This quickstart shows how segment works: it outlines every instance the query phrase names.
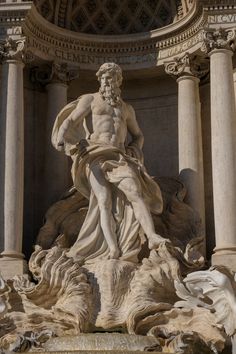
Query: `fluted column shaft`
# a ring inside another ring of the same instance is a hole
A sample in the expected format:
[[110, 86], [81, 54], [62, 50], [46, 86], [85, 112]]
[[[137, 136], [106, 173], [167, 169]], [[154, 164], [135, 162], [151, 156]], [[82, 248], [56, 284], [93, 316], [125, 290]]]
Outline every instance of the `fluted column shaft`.
[[212, 260], [214, 264], [220, 264], [232, 266], [236, 271], [236, 176], [236, 117], [234, 95], [233, 75], [232, 64], [232, 51], [228, 49], [215, 49], [210, 52], [211, 72], [211, 118], [212, 140], [212, 158], [213, 180], [214, 208], [216, 248]]
[[179, 152], [179, 171], [181, 180], [183, 181], [187, 189], [186, 202], [194, 209], [198, 212], [204, 225], [205, 219], [204, 188], [203, 173], [203, 162], [202, 143], [201, 120], [200, 108], [199, 87], [199, 82], [200, 80], [192, 75], [184, 75], [177, 79], [178, 85], [178, 130]]
[[[199, 232], [204, 238], [205, 234], [205, 211], [204, 188], [203, 159], [201, 121], [201, 109], [199, 91], [199, 77], [206, 75], [209, 70], [209, 65], [199, 57], [192, 58], [188, 53], [183, 56], [175, 59], [165, 64], [165, 69], [168, 74], [177, 79], [178, 87], [178, 129], [179, 177], [186, 187], [187, 193], [184, 201], [191, 206], [198, 214], [201, 221], [199, 224]], [[201, 252], [205, 255], [206, 251], [205, 246], [205, 240], [203, 240], [202, 248]]]
[[23, 258], [22, 249], [23, 219], [23, 202], [24, 180], [24, 123], [23, 80], [23, 69], [24, 65], [21, 61], [12, 59], [13, 60], [7, 60], [3, 63], [2, 72], [2, 88], [1, 92], [2, 98], [2, 119], [5, 120], [6, 129], [5, 142], [5, 164], [4, 169], [5, 173], [4, 194], [4, 250], [2, 253], [3, 257]]

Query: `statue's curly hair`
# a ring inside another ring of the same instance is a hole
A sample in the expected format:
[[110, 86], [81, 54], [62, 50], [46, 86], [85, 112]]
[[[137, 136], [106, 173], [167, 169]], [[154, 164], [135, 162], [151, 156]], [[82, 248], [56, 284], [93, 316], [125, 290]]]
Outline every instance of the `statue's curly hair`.
[[97, 76], [99, 81], [100, 81], [101, 77], [104, 73], [109, 72], [116, 75], [117, 76], [119, 87], [121, 84], [123, 79], [122, 74], [122, 70], [118, 64], [114, 63], [103, 63], [97, 72], [96, 75]]

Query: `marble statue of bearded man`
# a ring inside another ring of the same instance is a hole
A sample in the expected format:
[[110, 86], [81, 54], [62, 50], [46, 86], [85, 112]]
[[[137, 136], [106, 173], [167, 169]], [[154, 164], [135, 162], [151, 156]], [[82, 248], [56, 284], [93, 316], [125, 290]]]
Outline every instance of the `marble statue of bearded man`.
[[[164, 239], [159, 235], [155, 231], [151, 213], [161, 214], [163, 207], [163, 203], [160, 188], [147, 173], [143, 165], [143, 159], [142, 150], [144, 139], [136, 119], [134, 109], [122, 100], [120, 88], [122, 81], [122, 70], [116, 63], [104, 63], [96, 74], [100, 83], [99, 92], [83, 95], [73, 102], [67, 105], [57, 116], [52, 135], [52, 142], [55, 148], [71, 156], [73, 161], [72, 174], [74, 185], [80, 193], [89, 199], [89, 208], [85, 219], [76, 241], [67, 254], [77, 259], [83, 259], [87, 262], [92, 262], [96, 259], [120, 259], [135, 262], [141, 246], [140, 235], [141, 229], [147, 237], [149, 249], [157, 248]], [[128, 132], [131, 137], [131, 142], [126, 146]]]

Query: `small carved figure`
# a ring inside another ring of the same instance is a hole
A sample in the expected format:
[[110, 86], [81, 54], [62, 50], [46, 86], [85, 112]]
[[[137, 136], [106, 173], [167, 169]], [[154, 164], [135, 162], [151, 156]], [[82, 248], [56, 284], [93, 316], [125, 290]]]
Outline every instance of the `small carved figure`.
[[[53, 130], [52, 141], [57, 150], [64, 151], [73, 158], [72, 176], [76, 189], [90, 201], [88, 213], [83, 226], [75, 243], [68, 253], [71, 256], [92, 257], [106, 257], [112, 259], [117, 259], [121, 257], [128, 260], [131, 255], [137, 254], [140, 247], [140, 238], [138, 234], [141, 226], [148, 239], [149, 249], [156, 249], [160, 243], [166, 240], [155, 232], [151, 212], [158, 214], [162, 213], [163, 203], [160, 188], [147, 173], [142, 163], [143, 159], [142, 150], [144, 139], [136, 119], [134, 109], [122, 100], [120, 93], [120, 86], [122, 82], [122, 72], [120, 67], [113, 63], [104, 63], [96, 74], [100, 83], [99, 93], [85, 94], [65, 107], [58, 115]], [[131, 141], [126, 147], [127, 133], [131, 135]]]

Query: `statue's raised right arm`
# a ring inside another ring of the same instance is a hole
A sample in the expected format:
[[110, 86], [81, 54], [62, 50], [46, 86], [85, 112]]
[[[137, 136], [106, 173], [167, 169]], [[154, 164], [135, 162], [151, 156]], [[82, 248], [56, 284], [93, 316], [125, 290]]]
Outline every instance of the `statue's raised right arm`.
[[73, 131], [91, 111], [91, 104], [93, 100], [93, 95], [91, 94], [88, 94], [81, 96], [75, 108], [63, 122], [60, 127], [58, 132], [57, 139], [57, 144], [59, 147], [64, 145], [66, 143], [64, 142], [73, 143], [75, 142], [70, 138], [74, 137]]

